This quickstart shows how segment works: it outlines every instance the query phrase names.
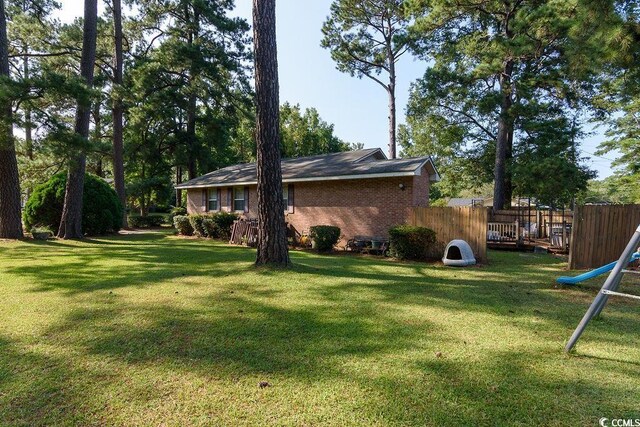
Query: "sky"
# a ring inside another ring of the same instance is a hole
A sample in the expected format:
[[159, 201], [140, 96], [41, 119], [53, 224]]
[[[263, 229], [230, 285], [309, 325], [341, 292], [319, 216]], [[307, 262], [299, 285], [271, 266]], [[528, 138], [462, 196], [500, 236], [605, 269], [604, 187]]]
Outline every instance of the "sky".
[[[280, 95], [281, 103], [300, 104], [301, 108], [315, 107], [325, 121], [334, 124], [335, 135], [348, 142], [361, 142], [366, 147], [380, 147], [386, 154], [388, 139], [388, 99], [386, 91], [375, 82], [367, 78], [360, 79], [337, 71], [329, 51], [320, 47], [322, 25], [329, 13], [331, 0], [277, 0], [277, 31]], [[398, 123], [405, 123], [405, 112], [411, 83], [422, 76], [426, 68], [426, 63], [406, 55], [398, 63], [397, 99]], [[600, 179], [612, 174], [611, 161], [615, 154], [610, 154], [602, 158], [593, 155], [603, 136], [597, 132], [594, 136], [587, 138], [582, 145], [584, 156], [589, 157], [588, 165], [597, 171]], [[62, 0], [61, 20], [68, 22], [82, 13], [82, 0]], [[246, 19], [251, 24], [251, 0], [236, 0], [236, 9], [231, 13]]]

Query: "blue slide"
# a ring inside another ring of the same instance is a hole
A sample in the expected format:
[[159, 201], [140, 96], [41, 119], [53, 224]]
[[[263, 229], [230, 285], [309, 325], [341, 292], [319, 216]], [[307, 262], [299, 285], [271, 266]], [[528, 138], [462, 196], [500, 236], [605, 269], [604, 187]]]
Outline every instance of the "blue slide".
[[[573, 285], [581, 282], [598, 276], [608, 272], [612, 270], [617, 262], [618, 261], [613, 262], [593, 270], [574, 277], [563, 276], [558, 278], [557, 282], [561, 284]], [[640, 252], [635, 252], [632, 256], [629, 262], [631, 262], [640, 259]]]

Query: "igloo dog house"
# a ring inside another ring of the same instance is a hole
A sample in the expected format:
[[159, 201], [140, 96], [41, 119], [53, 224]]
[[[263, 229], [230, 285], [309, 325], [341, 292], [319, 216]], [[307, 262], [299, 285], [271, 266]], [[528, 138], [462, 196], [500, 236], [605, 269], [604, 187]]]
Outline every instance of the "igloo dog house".
[[476, 260], [470, 246], [466, 241], [457, 239], [458, 240], [452, 240], [446, 247], [442, 260], [445, 265], [452, 266], [467, 266], [476, 264]]

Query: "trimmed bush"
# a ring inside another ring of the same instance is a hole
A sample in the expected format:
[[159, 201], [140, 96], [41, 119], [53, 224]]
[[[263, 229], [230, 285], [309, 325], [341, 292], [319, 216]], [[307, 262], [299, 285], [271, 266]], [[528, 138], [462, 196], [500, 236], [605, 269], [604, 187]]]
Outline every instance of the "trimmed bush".
[[200, 214], [188, 215], [191, 226], [194, 230], [193, 234], [199, 237], [206, 237], [207, 235], [203, 227], [203, 220], [208, 217]]
[[180, 215], [187, 215], [187, 210], [186, 208], [181, 206], [177, 206], [172, 208], [169, 213], [169, 219], [168, 217], [169, 222], [167, 223], [172, 224], [173, 224], [173, 220], [175, 216]]
[[202, 227], [204, 230], [205, 236], [211, 238], [216, 238], [219, 236], [219, 232], [218, 227], [213, 218], [211, 217], [205, 217], [202, 221]]
[[138, 215], [128, 215], [128, 223], [130, 227], [135, 228], [145, 228], [160, 227], [164, 222], [166, 218], [162, 215], [150, 215], [145, 217]]
[[237, 220], [238, 216], [234, 213], [221, 211], [213, 214], [211, 217], [216, 226], [215, 231], [217, 234], [213, 235], [209, 235], [209, 237], [222, 239], [228, 241], [231, 237], [231, 233], [233, 222]]
[[[115, 191], [102, 179], [94, 175], [86, 174], [85, 178], [83, 194], [82, 229], [85, 234], [91, 235], [104, 234], [108, 232], [116, 232], [121, 228], [123, 208]], [[62, 214], [66, 182], [66, 173], [61, 173], [54, 176], [45, 183], [36, 187], [32, 193], [24, 208], [23, 219], [27, 229], [31, 229], [36, 226], [46, 227], [52, 230], [58, 230]]]
[[390, 239], [390, 255], [399, 259], [420, 260], [424, 260], [428, 259], [432, 247], [436, 242], [436, 233], [429, 228], [406, 225], [393, 226], [389, 231]]
[[178, 215], [173, 217], [173, 221], [174, 227], [178, 230], [179, 234], [187, 236], [193, 235], [194, 231], [188, 216], [184, 215]]
[[339, 227], [334, 226], [322, 225], [319, 225], [310, 227], [310, 237], [314, 240], [316, 249], [321, 252], [330, 251], [334, 248], [333, 247], [339, 240], [341, 231]]

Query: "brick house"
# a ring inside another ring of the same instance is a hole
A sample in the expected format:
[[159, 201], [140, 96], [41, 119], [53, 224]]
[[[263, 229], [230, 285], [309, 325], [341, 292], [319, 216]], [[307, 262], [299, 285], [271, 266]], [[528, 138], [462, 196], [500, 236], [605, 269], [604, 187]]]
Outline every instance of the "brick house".
[[[286, 221], [300, 232], [304, 232], [314, 225], [334, 225], [340, 227], [343, 238], [348, 239], [356, 235], [375, 236], [386, 236], [390, 226], [407, 222], [410, 208], [420, 206], [428, 206], [430, 184], [440, 179], [431, 157], [425, 157], [389, 160], [380, 149], [365, 149], [354, 151], [282, 160], [283, 193]], [[180, 184], [175, 188], [187, 191], [187, 210], [189, 214], [223, 211], [233, 211], [246, 218], [257, 218], [256, 163], [247, 163], [224, 168]]]

